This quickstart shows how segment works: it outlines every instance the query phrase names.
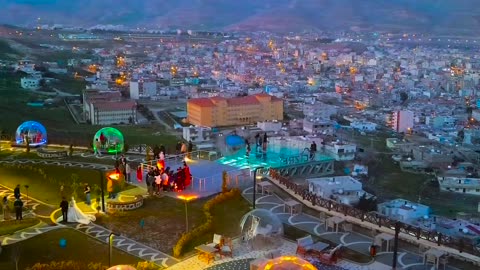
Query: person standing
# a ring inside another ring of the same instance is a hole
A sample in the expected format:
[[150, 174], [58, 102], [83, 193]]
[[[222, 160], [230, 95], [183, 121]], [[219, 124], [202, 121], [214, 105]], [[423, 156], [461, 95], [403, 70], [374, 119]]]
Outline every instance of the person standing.
[[20, 190], [20, 186], [18, 183], [14, 190], [14, 195], [15, 199], [19, 199], [21, 195]]
[[125, 169], [126, 173], [125, 179], [127, 183], [131, 183], [131, 175], [132, 171], [131, 167], [129, 163], [126, 163]]
[[316, 150], [317, 152], [317, 146], [315, 142], [316, 141], [313, 141], [310, 147], [310, 160], [313, 160], [315, 156]]
[[164, 187], [162, 187], [164, 192], [166, 192], [168, 190], [169, 186], [169, 178], [168, 174], [169, 168], [166, 168], [163, 172], [161, 176], [162, 186]]
[[181, 150], [180, 151], [182, 155], [185, 154], [186, 154], [186, 153], [188, 149], [187, 150], [187, 145], [184, 143], [182, 143], [181, 146]]
[[68, 214], [69, 203], [68, 202], [65, 198], [66, 197], [62, 197], [62, 202], [61, 200], [60, 207], [62, 212], [63, 222], [68, 222], [67, 218]]
[[16, 220], [22, 220], [23, 218], [22, 213], [23, 209], [23, 205], [24, 205], [20, 198], [17, 198], [14, 203], [14, 206], [16, 214]]
[[187, 157], [190, 158], [191, 158], [191, 155], [193, 151], [193, 144], [191, 140], [190, 139], [188, 143], [188, 147], [187, 151], [188, 151]]
[[95, 142], [95, 147], [94, 152], [95, 156], [99, 156], [98, 157], [102, 156], [101, 151], [102, 146], [101, 143], [98, 138], [97, 138]]
[[86, 203], [89, 207], [91, 204], [91, 194], [90, 196], [91, 189], [88, 183], [86, 183], [84, 188], [84, 192], [86, 199]]
[[7, 220], [8, 218], [8, 197], [6, 196], [5, 195], [2, 201], [2, 207], [4, 220]]

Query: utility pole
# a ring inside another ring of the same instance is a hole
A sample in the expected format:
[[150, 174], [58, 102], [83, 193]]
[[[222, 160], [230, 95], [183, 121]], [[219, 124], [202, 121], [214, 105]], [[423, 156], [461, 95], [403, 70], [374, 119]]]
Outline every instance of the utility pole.
[[395, 228], [394, 246], [393, 255], [392, 270], [397, 270], [397, 263], [398, 249], [399, 235], [401, 227], [401, 223], [396, 221]]

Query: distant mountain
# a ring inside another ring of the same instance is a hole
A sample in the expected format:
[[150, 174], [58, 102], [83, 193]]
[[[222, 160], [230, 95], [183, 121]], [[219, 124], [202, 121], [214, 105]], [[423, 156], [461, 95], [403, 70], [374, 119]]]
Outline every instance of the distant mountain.
[[130, 26], [145, 26], [163, 29], [175, 28], [199, 30], [252, 30], [297, 31], [308, 29], [349, 29], [353, 27], [381, 30], [396, 30], [407, 31], [413, 29], [423, 31], [450, 34], [478, 34], [480, 30], [480, 6], [476, 0], [240, 0], [144, 0], [140, 1], [122, 0], [83, 0], [79, 1], [63, 0], [0, 0], [0, 23], [24, 25], [49, 24], [57, 23], [59, 24], [89, 26], [101, 24], [114, 24]]

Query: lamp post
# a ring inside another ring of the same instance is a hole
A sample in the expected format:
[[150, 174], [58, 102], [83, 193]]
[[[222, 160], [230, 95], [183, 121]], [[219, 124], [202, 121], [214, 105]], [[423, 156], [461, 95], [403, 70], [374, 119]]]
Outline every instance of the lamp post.
[[395, 225], [395, 231], [394, 246], [393, 255], [392, 270], [396, 270], [397, 268], [397, 255], [398, 249], [399, 235], [401, 227], [401, 223], [400, 222], [396, 222]]
[[104, 172], [102, 170], [98, 170], [100, 174], [100, 180], [101, 196], [101, 204], [102, 212], [106, 213], [105, 212], [105, 202], [104, 185]]
[[119, 236], [119, 235], [113, 232], [112, 231], [109, 235], [108, 239], [109, 249], [109, 267], [111, 267], [112, 263], [112, 249], [113, 237], [115, 236]]
[[186, 232], [188, 232], [188, 213], [187, 203], [192, 200], [197, 198], [197, 196], [193, 195], [182, 195], [178, 196], [178, 198], [183, 200], [185, 204], [185, 216]]
[[258, 167], [254, 169], [253, 178], [253, 209], [257, 208], [256, 207], [256, 187], [257, 183], [255, 182], [257, 182], [256, 178], [257, 170], [265, 168], [263, 167]]

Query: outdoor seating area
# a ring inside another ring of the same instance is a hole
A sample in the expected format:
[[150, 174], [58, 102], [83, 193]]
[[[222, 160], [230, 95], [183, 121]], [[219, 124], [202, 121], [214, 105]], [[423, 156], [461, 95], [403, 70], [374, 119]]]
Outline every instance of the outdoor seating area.
[[431, 248], [424, 252], [423, 257], [423, 263], [425, 266], [432, 265], [436, 268], [434, 269], [441, 269], [438, 267], [443, 266], [442, 270], [443, 269], [446, 269], [446, 266], [448, 262], [448, 254], [444, 251], [438, 249], [432, 248]]
[[314, 241], [311, 235], [301, 238], [297, 239], [297, 246], [296, 253], [305, 257], [314, 257], [318, 259], [323, 263], [328, 264], [335, 264], [338, 260], [342, 246], [341, 244], [334, 247], [330, 247], [330, 245], [326, 243], [320, 242], [314, 242]]

